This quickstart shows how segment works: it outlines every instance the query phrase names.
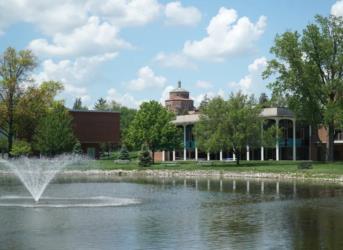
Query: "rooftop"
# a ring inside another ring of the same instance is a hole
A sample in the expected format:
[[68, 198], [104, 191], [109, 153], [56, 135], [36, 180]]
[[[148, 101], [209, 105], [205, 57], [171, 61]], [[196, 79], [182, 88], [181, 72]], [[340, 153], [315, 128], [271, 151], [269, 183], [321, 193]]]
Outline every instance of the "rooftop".
[[175, 117], [177, 118], [173, 121], [171, 122], [174, 123], [176, 125], [180, 125], [193, 124], [199, 121], [200, 117], [199, 114], [190, 114], [188, 115], [180, 115]]
[[261, 113], [261, 117], [282, 117], [293, 118], [295, 117], [293, 112], [289, 109], [284, 107], [275, 107], [271, 108], [264, 108]]
[[171, 91], [169, 92], [188, 92], [188, 91], [182, 88], [181, 85], [181, 81], [178, 81], [178, 87], [174, 89]]

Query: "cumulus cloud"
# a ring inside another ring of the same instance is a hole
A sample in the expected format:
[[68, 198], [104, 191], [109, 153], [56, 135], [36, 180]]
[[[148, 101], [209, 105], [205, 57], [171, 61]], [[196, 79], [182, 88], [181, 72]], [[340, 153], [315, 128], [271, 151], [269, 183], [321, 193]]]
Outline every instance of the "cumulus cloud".
[[331, 14], [337, 16], [343, 16], [343, 0], [339, 0], [341, 1], [337, 1], [331, 8]]
[[89, 18], [87, 23], [85, 25], [75, 29], [69, 34], [58, 33], [52, 37], [54, 42], [50, 43], [45, 39], [38, 39], [31, 41], [28, 47], [38, 54], [48, 56], [89, 56], [106, 53], [113, 53], [121, 48], [130, 47], [129, 44], [118, 37], [118, 31], [115, 26], [113, 26], [105, 22], [101, 22], [99, 18], [94, 16]]
[[92, 0], [61, 0], [57, 1], [51, 0], [37, 0], [33, 1], [25, 0], [19, 1], [11, 1], [11, 3], [4, 1], [0, 1], [0, 29], [5, 29], [10, 25], [17, 22], [25, 22], [35, 24], [44, 34], [51, 35], [58, 33], [67, 33], [74, 29], [83, 25], [90, 16], [100, 16], [105, 20], [118, 27], [128, 26], [143, 25], [155, 19], [159, 14], [161, 6], [156, 0], [106, 0], [102, 1]]
[[92, 83], [96, 69], [102, 63], [112, 59], [116, 56], [115, 52], [114, 54], [106, 54], [97, 56], [89, 57], [82, 57], [75, 60], [63, 60], [56, 62], [50, 59], [43, 61], [41, 71], [33, 76], [34, 80], [38, 83], [45, 81], [53, 80], [60, 81], [64, 86], [64, 94], [74, 97], [79, 97], [83, 99], [83, 101], [89, 101], [90, 97], [87, 90], [87, 85]]
[[105, 99], [109, 102], [114, 101], [121, 104], [121, 105], [132, 108], [138, 108], [142, 101], [138, 100], [136, 100], [133, 96], [128, 93], [123, 94], [118, 92], [115, 88], [110, 88], [107, 93], [107, 95]]
[[195, 25], [200, 22], [202, 17], [201, 13], [197, 8], [192, 6], [186, 7], [182, 6], [181, 2], [177, 1], [173, 2], [169, 2], [165, 7], [166, 24], [171, 25], [196, 26]]
[[225, 98], [225, 94], [224, 90], [220, 89], [216, 92], [210, 91], [194, 96], [191, 97], [194, 101], [195, 106], [199, 106], [202, 101], [206, 98], [213, 99], [211, 98], [218, 97]]
[[145, 66], [141, 68], [140, 68], [137, 74], [137, 78], [133, 80], [131, 80], [128, 84], [128, 88], [133, 91], [140, 91], [145, 89], [154, 88], [163, 88], [166, 83], [166, 78], [162, 76], [157, 76], [149, 66]]
[[183, 48], [184, 54], [197, 59], [204, 59], [218, 61], [224, 60], [227, 57], [239, 54], [251, 50], [254, 46], [256, 42], [264, 32], [268, 18], [262, 15], [256, 23], [252, 23], [248, 17], [244, 17], [238, 18], [237, 10], [221, 7], [217, 15], [212, 18], [207, 28], [207, 36], [200, 40], [190, 41], [186, 41]]
[[144, 25], [152, 21], [159, 16], [161, 5], [155, 0], [107, 0], [105, 1], [91, 0], [88, 5], [89, 9], [93, 10], [97, 14], [108, 20], [113, 24], [117, 25], [121, 27], [128, 26], [137, 26]]
[[163, 52], [159, 52], [154, 59], [160, 66], [165, 67], [171, 68], [188, 69], [197, 69], [197, 66], [186, 56], [181, 53], [173, 53], [167, 54]]
[[209, 89], [213, 87], [212, 83], [211, 82], [199, 80], [199, 81], [196, 82], [195, 85], [196, 88], [205, 89]]
[[261, 81], [262, 81], [261, 76], [261, 74], [266, 67], [267, 63], [267, 59], [265, 57], [261, 57], [254, 60], [254, 62], [248, 66], [248, 74], [246, 75], [241, 79], [237, 82], [231, 82], [227, 85], [231, 88], [236, 91], [241, 91], [246, 94], [248, 94], [252, 93], [252, 88], [253, 89], [257, 90], [253, 92], [257, 92], [257, 91], [260, 86], [258, 85], [260, 80]]

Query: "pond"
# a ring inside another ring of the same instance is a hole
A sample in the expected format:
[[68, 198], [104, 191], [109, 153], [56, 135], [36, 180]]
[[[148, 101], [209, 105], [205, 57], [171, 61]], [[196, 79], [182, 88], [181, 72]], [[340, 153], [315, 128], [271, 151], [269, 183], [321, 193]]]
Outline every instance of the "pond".
[[[16, 205], [15, 201], [8, 205], [9, 200], [23, 199], [29, 195], [23, 186], [15, 181], [2, 178], [0, 182], [0, 249], [7, 249], [218, 249], [343, 249], [343, 186], [331, 184], [309, 184], [298, 182], [283, 182], [255, 180], [207, 179], [139, 178], [117, 177], [108, 179], [79, 180], [59, 179], [49, 185], [40, 202], [44, 206], [35, 206], [30, 200], [27, 206]], [[116, 202], [99, 207], [95, 206], [112, 199]], [[60, 200], [64, 202], [64, 206], [58, 206]], [[75, 202], [80, 199], [82, 204]], [[73, 201], [69, 205], [68, 200]]]

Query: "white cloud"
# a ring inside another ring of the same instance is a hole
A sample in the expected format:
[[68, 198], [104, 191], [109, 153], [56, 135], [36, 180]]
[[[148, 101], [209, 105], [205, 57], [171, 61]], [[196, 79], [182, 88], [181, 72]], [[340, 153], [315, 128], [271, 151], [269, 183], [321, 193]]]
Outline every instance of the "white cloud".
[[[256, 92], [259, 90], [259, 82], [261, 82], [262, 81], [261, 74], [266, 67], [267, 65], [267, 60], [265, 57], [261, 57], [254, 60], [254, 62], [248, 66], [248, 74], [246, 75], [241, 79], [237, 82], [231, 82], [227, 85], [231, 88], [237, 91], [241, 91], [246, 94], [248, 94]], [[256, 90], [254, 91], [251, 90]]]
[[213, 99], [211, 98], [218, 97], [225, 98], [225, 92], [221, 89], [220, 89], [216, 92], [211, 91], [203, 93], [202, 93], [196, 96], [192, 97], [190, 97], [194, 100], [195, 106], [199, 106], [202, 101], [206, 98]]
[[331, 14], [337, 16], [343, 16], [343, 0], [339, 0], [341, 1], [337, 1], [331, 8]]
[[204, 59], [218, 61], [224, 60], [227, 57], [239, 54], [251, 50], [254, 46], [256, 42], [264, 32], [267, 18], [265, 16], [261, 16], [255, 24], [251, 22], [248, 17], [244, 17], [238, 18], [237, 12], [233, 9], [229, 9], [221, 7], [217, 15], [212, 18], [207, 28], [207, 36], [201, 40], [195, 41], [186, 41], [184, 45], [183, 52], [189, 56], [198, 59]]
[[105, 20], [118, 27], [143, 25], [155, 19], [159, 14], [161, 7], [159, 3], [155, 0], [106, 0], [102, 1], [92, 0], [37, 0], [33, 1], [27, 0], [16, 0], [11, 2], [5, 1], [0, 1], [0, 29], [5, 29], [12, 24], [18, 22], [25, 22], [35, 24], [44, 34], [51, 35], [58, 33], [67, 33], [74, 29], [83, 25], [87, 22], [88, 17], [93, 16], [100, 16]]
[[119, 103], [124, 106], [132, 108], [138, 108], [142, 101], [136, 100], [133, 96], [128, 93], [122, 94], [118, 92], [115, 88], [110, 88], [107, 93], [107, 97], [105, 98], [108, 102], [115, 101], [118, 103]]
[[200, 11], [195, 7], [191, 6], [187, 7], [182, 6], [181, 2], [177, 1], [173, 2], [171, 2], [166, 5], [165, 8], [166, 24], [171, 25], [179, 25], [190, 26], [194, 26], [201, 21], [202, 16]]
[[140, 91], [145, 89], [154, 88], [163, 88], [166, 83], [166, 78], [162, 76], [157, 76], [150, 67], [146, 66], [145, 66], [141, 68], [140, 68], [137, 74], [139, 78], [130, 81], [128, 84], [128, 88], [131, 90], [136, 91]]
[[57, 32], [65, 31], [69, 31], [85, 22], [87, 19], [87, 15], [85, 6], [81, 1], [63, 0], [59, 1], [37, 0], [33, 1], [25, 0], [17, 0], [10, 3], [7, 1], [0, 1], [0, 29], [5, 29], [12, 24], [18, 22], [23, 22], [35, 24], [42, 32], [48, 35], [51, 35]]
[[86, 102], [90, 100], [87, 89], [87, 85], [92, 83], [95, 76], [95, 72], [98, 66], [102, 63], [114, 58], [117, 54], [105, 54], [100, 56], [86, 57], [79, 58], [73, 61], [71, 60], [63, 60], [56, 62], [50, 59], [43, 61], [42, 66], [42, 70], [37, 74], [33, 76], [33, 77], [38, 84], [44, 81], [54, 80], [59, 81], [64, 84], [64, 94], [72, 98], [76, 97], [80, 97]]
[[107, 53], [115, 53], [118, 49], [130, 47], [130, 45], [118, 37], [118, 31], [115, 26], [113, 26], [105, 22], [101, 23], [99, 18], [94, 16], [89, 18], [88, 22], [83, 26], [76, 29], [70, 34], [65, 34], [57, 33], [53, 38], [53, 43], [50, 44], [46, 39], [38, 39], [31, 41], [28, 47], [38, 54], [49, 56], [89, 56]]
[[213, 84], [207, 81], [204, 81], [200, 80], [196, 82], [195, 85], [196, 88], [207, 89], [209, 89], [213, 87]]
[[157, 0], [109, 0], [105, 1], [91, 0], [88, 6], [96, 13], [101, 15], [104, 18], [108, 20], [113, 24], [117, 25], [121, 27], [128, 26], [140, 26], [148, 23], [152, 21], [159, 16], [160, 11], [161, 7]]
[[193, 63], [192, 63], [190, 59], [181, 53], [175, 53], [167, 54], [163, 52], [161, 52], [157, 54], [158, 55], [154, 58], [154, 62], [155, 60], [160, 65], [164, 67], [172, 68], [189, 69], [197, 69], [197, 66]]

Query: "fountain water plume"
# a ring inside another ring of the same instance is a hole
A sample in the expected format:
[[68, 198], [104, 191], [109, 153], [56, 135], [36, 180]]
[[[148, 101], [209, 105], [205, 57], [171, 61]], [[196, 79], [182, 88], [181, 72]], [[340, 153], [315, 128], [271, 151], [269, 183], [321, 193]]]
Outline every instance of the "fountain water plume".
[[35, 158], [21, 157], [13, 159], [7, 160], [0, 160], [0, 162], [5, 164], [5, 166], [9, 167], [21, 181], [32, 196], [35, 201], [38, 202], [44, 191], [55, 175], [68, 165], [79, 163], [83, 160], [83, 157], [79, 155], [61, 155], [51, 158], [43, 157], [39, 158]]

